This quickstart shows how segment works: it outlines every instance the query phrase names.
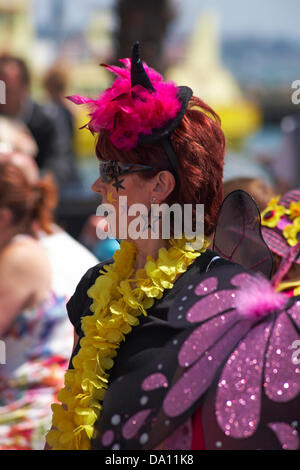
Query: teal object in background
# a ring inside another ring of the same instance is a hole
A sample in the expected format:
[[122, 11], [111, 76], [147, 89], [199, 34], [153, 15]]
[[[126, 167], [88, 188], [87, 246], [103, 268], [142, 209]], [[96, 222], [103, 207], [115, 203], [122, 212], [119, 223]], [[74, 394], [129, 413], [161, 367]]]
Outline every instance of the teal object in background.
[[99, 240], [95, 247], [94, 247], [93, 251], [96, 257], [101, 261], [112, 258], [113, 255], [116, 250], [120, 249], [120, 245], [118, 241], [115, 239], [106, 238], [108, 239], [103, 240]]

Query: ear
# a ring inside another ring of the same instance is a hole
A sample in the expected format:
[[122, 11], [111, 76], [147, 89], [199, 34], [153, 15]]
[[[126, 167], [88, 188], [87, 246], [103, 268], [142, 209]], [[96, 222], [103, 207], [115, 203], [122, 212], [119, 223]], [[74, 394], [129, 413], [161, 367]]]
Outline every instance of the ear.
[[10, 209], [6, 208], [0, 208], [0, 229], [4, 229], [12, 225], [13, 217], [13, 215]]
[[154, 181], [154, 185], [152, 191], [152, 197], [158, 202], [156, 203], [161, 203], [165, 201], [170, 194], [171, 194], [175, 187], [175, 180], [174, 175], [170, 172], [166, 170], [162, 170], [164, 171], [161, 171], [155, 176]]

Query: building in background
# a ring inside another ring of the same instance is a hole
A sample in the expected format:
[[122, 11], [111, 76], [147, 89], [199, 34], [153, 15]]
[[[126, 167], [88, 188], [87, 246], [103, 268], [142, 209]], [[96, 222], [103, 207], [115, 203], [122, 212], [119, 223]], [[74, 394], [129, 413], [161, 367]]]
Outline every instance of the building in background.
[[186, 43], [184, 58], [176, 66], [170, 67], [167, 73], [168, 77], [177, 83], [186, 85], [191, 87], [195, 95], [200, 97], [205, 101], [220, 115], [222, 122], [222, 126], [229, 143], [238, 140], [239, 140], [256, 131], [261, 125], [261, 115], [259, 107], [255, 104], [246, 99], [237, 81], [231, 72], [223, 66], [221, 58], [221, 45], [218, 30], [218, 20], [217, 15], [212, 12], [207, 12], [201, 14], [192, 33]]
[[32, 47], [34, 43], [35, 37], [33, 23], [33, 18], [31, 14], [31, 0], [1, 0], [0, 5], [0, 48], [2, 53], [4, 52], [8, 54], [17, 54], [29, 61], [31, 60], [32, 52]]

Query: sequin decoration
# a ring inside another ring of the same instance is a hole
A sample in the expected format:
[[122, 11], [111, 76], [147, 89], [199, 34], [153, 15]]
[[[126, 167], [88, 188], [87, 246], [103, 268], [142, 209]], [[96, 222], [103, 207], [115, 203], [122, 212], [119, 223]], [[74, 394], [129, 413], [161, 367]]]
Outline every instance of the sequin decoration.
[[111, 423], [115, 426], [116, 426], [120, 423], [121, 419], [120, 415], [116, 414], [114, 415], [113, 415], [111, 419]]
[[149, 397], [145, 395], [143, 395], [140, 399], [140, 403], [142, 406], [146, 405], [149, 400]]
[[210, 278], [209, 278], [197, 285], [197, 286], [194, 291], [195, 294], [199, 296], [203, 296], [207, 294], [211, 293], [216, 290], [218, 285], [218, 281], [217, 278], [213, 277], [212, 277]]
[[141, 445], [142, 444], [143, 445], [147, 443], [149, 439], [149, 435], [147, 433], [143, 433], [140, 437], [139, 441]]
[[122, 428], [122, 434], [124, 438], [128, 440], [133, 438], [142, 426], [144, 423], [146, 419], [151, 412], [153, 410], [149, 409], [144, 410], [140, 411], [139, 412], [135, 414], [127, 420]]
[[276, 423], [269, 423], [268, 426], [276, 435], [281, 444], [283, 449], [288, 450], [295, 450], [299, 449], [300, 441], [298, 432], [286, 423], [282, 423], [278, 422]]
[[159, 373], [154, 373], [147, 377], [142, 383], [141, 388], [146, 391], [157, 389], [163, 387], [168, 387], [168, 381], [166, 377], [163, 374]]
[[221, 312], [234, 308], [235, 290], [223, 290], [213, 294], [208, 295], [197, 302], [191, 307], [187, 313], [186, 318], [190, 323], [195, 323], [203, 321], [208, 319], [216, 315]]
[[272, 321], [270, 320], [253, 328], [230, 356], [224, 368], [218, 384], [216, 403], [216, 416], [219, 424], [225, 435], [236, 438], [246, 438], [251, 436], [257, 428], [260, 417], [261, 396], [262, 390], [261, 384], [262, 380], [264, 356], [267, 341], [269, 337], [271, 328]]
[[264, 386], [266, 394], [270, 399], [276, 402], [287, 402], [297, 396], [300, 391], [300, 368], [292, 362], [289, 346], [299, 337], [287, 314], [282, 312], [277, 318], [271, 337], [266, 357], [265, 372], [265, 381]]
[[114, 439], [114, 432], [112, 430], [108, 430], [104, 432], [101, 439], [103, 446], [107, 446], [111, 445]]
[[249, 328], [248, 322], [240, 322], [234, 326], [209, 350], [205, 352], [196, 364], [189, 368], [187, 372], [184, 372], [177, 382], [168, 392], [163, 402], [163, 410], [167, 416], [174, 417], [184, 413], [205, 392], [210, 385], [218, 368], [223, 361], [225, 355], [230, 353], [234, 348], [238, 341]]
[[204, 352], [210, 348], [215, 342], [224, 333], [233, 326], [237, 319], [237, 315], [236, 312], [229, 312], [225, 314], [217, 316], [194, 330], [188, 338], [184, 342], [179, 352], [178, 358], [179, 364], [183, 367], [187, 367], [191, 365], [204, 354]]

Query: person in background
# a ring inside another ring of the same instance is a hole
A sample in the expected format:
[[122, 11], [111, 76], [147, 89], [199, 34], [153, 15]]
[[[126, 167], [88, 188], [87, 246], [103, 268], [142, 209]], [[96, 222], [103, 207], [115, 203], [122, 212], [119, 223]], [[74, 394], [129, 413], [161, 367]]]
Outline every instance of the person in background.
[[67, 71], [63, 66], [58, 64], [49, 69], [44, 78], [43, 84], [49, 98], [45, 105], [45, 109], [48, 114], [54, 121], [59, 141], [60, 150], [64, 156], [64, 165], [65, 163], [64, 173], [68, 173], [69, 182], [79, 183], [79, 176], [76, 167], [75, 157], [73, 149], [74, 127], [74, 119], [67, 100], [65, 99], [68, 79]]
[[264, 210], [270, 199], [275, 196], [276, 193], [272, 187], [260, 178], [237, 178], [224, 182], [224, 198], [229, 195], [233, 191], [241, 189], [247, 192], [252, 196], [256, 203], [260, 211]]
[[0, 449], [42, 449], [45, 431], [49, 426], [50, 404], [57, 399], [57, 393], [63, 383], [63, 377], [72, 348], [73, 336], [71, 325], [66, 314], [66, 303], [74, 290], [78, 277], [86, 271], [87, 267], [97, 263], [97, 259], [78, 243], [54, 224], [52, 215], [56, 202], [56, 190], [50, 176], [46, 176], [41, 180], [35, 172], [34, 162], [30, 157], [15, 153], [10, 155], [0, 155], [0, 328], [0, 335], [5, 344], [6, 360], [0, 372]]
[[[98, 259], [86, 248], [55, 223], [54, 218], [54, 212], [57, 206], [58, 194], [57, 188], [50, 173], [40, 180], [40, 172], [32, 153], [28, 152], [26, 154], [20, 146], [20, 142], [26, 143], [25, 150], [31, 148], [35, 148], [35, 143], [25, 127], [5, 118], [0, 119], [0, 161], [12, 163], [20, 168], [32, 186], [40, 185], [41, 189], [41, 211], [37, 211], [33, 216], [31, 223], [28, 229], [31, 236], [40, 241], [47, 249], [52, 267], [53, 279], [56, 289], [60, 290], [69, 297], [73, 293], [78, 281], [78, 276], [81, 277], [86, 271], [90, 267], [97, 263]], [[70, 261], [76, 259], [77, 263], [72, 266]], [[3, 128], [6, 132], [1, 132]]]
[[0, 56], [0, 80], [4, 81], [6, 93], [6, 104], [0, 104], [0, 115], [22, 122], [28, 127], [37, 145], [38, 149], [36, 161], [41, 171], [49, 170], [53, 173], [58, 184], [61, 186], [70, 180], [70, 170], [65, 162], [66, 158], [69, 161], [60, 142], [56, 125], [53, 118], [46, 112], [43, 106], [31, 99], [30, 92], [31, 77], [26, 63], [22, 58], [6, 55]]
[[67, 365], [67, 358], [72, 346], [72, 333], [65, 311], [67, 296], [55, 291], [52, 280], [51, 264], [46, 248], [29, 232], [34, 218], [42, 230], [47, 231], [49, 227], [48, 209], [53, 203], [50, 183], [46, 181], [39, 182], [35, 185], [31, 184], [18, 166], [7, 161], [0, 163], [0, 336], [5, 345], [5, 360], [0, 369], [0, 450], [33, 449], [41, 449], [44, 431], [49, 421], [50, 402], [56, 399], [57, 392], [62, 383], [64, 371]]
[[280, 193], [283, 194], [292, 189], [299, 187], [300, 183], [300, 113], [299, 112], [284, 117], [281, 122], [281, 144], [278, 152], [271, 158], [269, 158], [269, 164], [272, 174]]
[[102, 232], [108, 232], [108, 226], [107, 222], [104, 217], [94, 215], [90, 216], [84, 225], [79, 237], [79, 240], [95, 254], [99, 261], [104, 261], [112, 258], [115, 251], [119, 249], [120, 245], [118, 240], [112, 238], [108, 238], [100, 240], [97, 235], [97, 227], [101, 228]]
[[95, 265], [99, 261], [90, 252], [55, 224], [53, 215], [57, 200], [57, 189], [50, 175], [45, 175], [41, 180], [38, 168], [30, 152], [21, 153], [20, 142], [26, 143], [24, 150], [35, 149], [35, 143], [24, 127], [18, 125], [13, 121], [2, 119], [0, 125], [0, 304], [0, 336], [5, 345], [5, 365], [1, 360], [0, 375], [0, 449], [39, 449], [43, 446], [45, 430], [49, 427], [50, 405], [54, 401], [63, 382], [63, 377], [73, 343], [73, 332], [66, 313], [66, 303], [73, 292], [78, 281], [78, 276], [82, 276], [88, 267]]
[[37, 154], [38, 150], [36, 143], [26, 125], [21, 122], [17, 122], [10, 118], [0, 116], [0, 153], [6, 153], [13, 150], [16, 152], [20, 152], [33, 158], [35, 158]]
[[57, 202], [57, 188], [50, 174], [46, 175], [41, 180], [39, 177], [38, 169], [35, 163], [30, 157], [17, 153], [11, 153], [9, 154], [0, 154], [0, 162], [9, 162], [20, 168], [30, 183], [40, 191], [40, 204], [33, 213], [30, 224], [27, 229], [30, 235], [40, 242], [40, 243], [46, 250], [50, 261], [52, 274], [52, 283], [56, 290], [68, 297], [72, 295], [80, 277], [85, 273], [87, 269], [98, 263], [98, 258], [92, 254], [89, 250], [71, 236], [54, 222], [54, 213]]

